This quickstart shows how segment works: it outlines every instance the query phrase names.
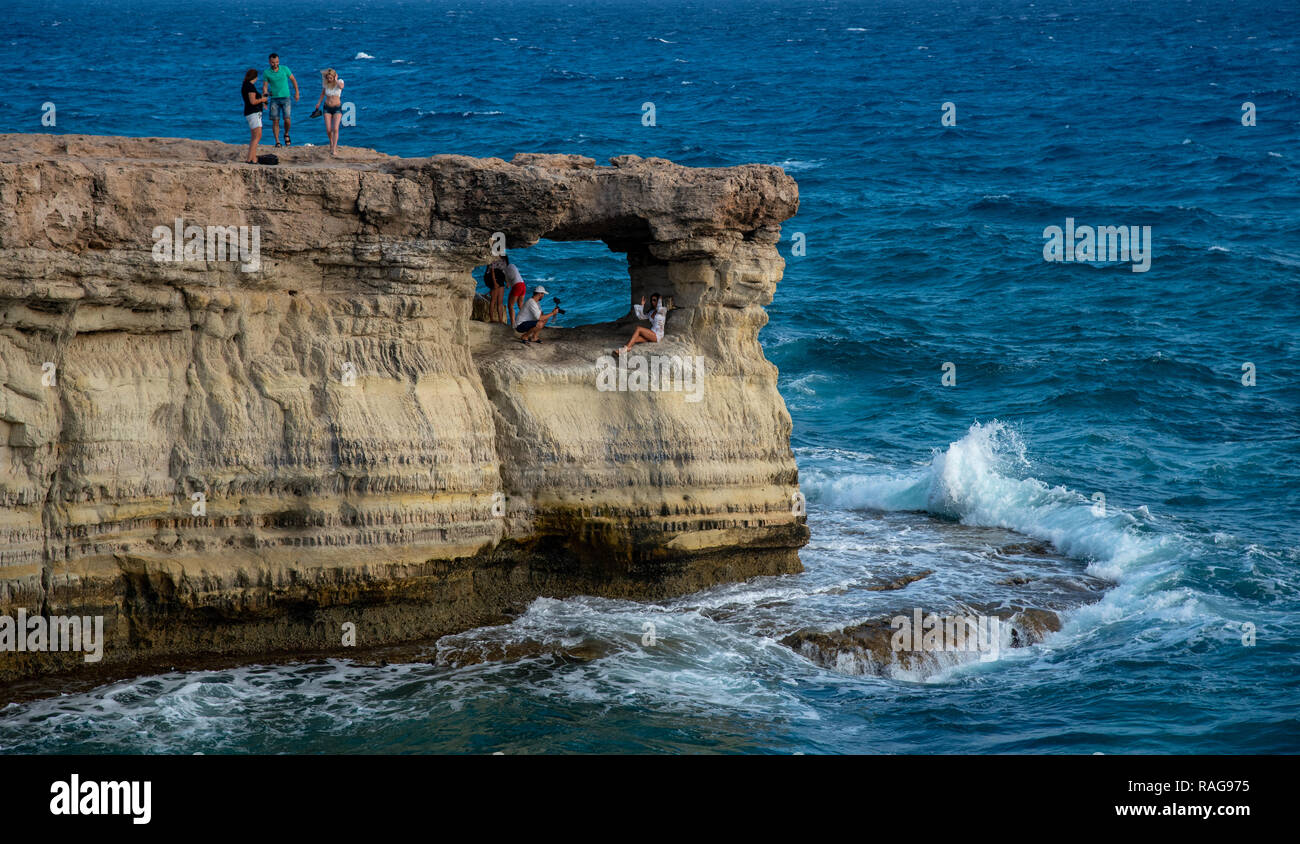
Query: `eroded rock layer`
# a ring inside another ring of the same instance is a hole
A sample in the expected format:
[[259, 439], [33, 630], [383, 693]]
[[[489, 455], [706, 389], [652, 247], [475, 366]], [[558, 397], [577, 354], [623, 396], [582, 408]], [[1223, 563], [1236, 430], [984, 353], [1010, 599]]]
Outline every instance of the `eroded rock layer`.
[[[625, 155], [602, 167], [577, 156], [518, 155], [512, 162], [451, 156], [404, 160], [358, 149], [332, 160], [324, 149], [286, 150], [278, 168], [237, 164], [242, 149], [214, 142], [74, 136], [0, 136], [0, 615], [104, 616], [106, 664], [341, 648], [345, 621], [355, 623], [358, 646], [422, 639], [497, 620], [539, 595], [595, 594], [651, 599], [753, 575], [794, 572], [807, 535], [789, 441], [790, 420], [757, 339], [784, 265], [776, 249], [780, 223], [797, 210], [797, 186], [780, 169], [762, 166], [699, 169]], [[626, 339], [630, 322], [554, 330], [547, 345], [521, 349], [504, 326], [472, 322], [473, 268], [487, 263], [496, 231], [515, 249], [541, 239], [598, 239], [627, 256], [631, 300], [654, 290], [676, 298], [666, 343], [637, 350], [705, 361], [695, 393], [597, 389], [597, 358]], [[0, 679], [84, 666], [82, 655], [0, 651]], [[257, 233], [255, 261], [212, 252], [212, 226]], [[158, 245], [177, 221], [204, 229], [203, 254], [185, 255]]]

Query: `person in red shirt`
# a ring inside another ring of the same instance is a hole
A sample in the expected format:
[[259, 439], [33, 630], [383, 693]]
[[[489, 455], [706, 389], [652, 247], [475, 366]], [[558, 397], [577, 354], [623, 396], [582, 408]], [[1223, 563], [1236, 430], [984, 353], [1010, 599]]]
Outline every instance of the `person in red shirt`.
[[517, 322], [516, 309], [522, 310], [526, 292], [526, 286], [518, 269], [510, 260], [508, 256], [502, 256], [505, 263], [506, 284], [509, 288], [509, 295], [507, 306], [511, 325]]

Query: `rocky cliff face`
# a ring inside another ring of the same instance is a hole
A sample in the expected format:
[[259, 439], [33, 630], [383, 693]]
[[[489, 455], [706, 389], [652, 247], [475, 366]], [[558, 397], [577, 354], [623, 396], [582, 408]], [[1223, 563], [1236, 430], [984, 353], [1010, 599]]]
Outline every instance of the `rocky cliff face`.
[[[512, 162], [451, 156], [407, 160], [356, 149], [337, 161], [320, 149], [286, 150], [279, 168], [236, 164], [242, 149], [214, 142], [0, 134], [0, 615], [104, 616], [104, 665], [338, 650], [350, 621], [359, 646], [423, 639], [501, 619], [539, 595], [591, 594], [653, 598], [756, 575], [799, 571], [797, 549], [808, 540], [789, 441], [791, 422], [756, 337], [784, 265], [775, 247], [780, 223], [797, 210], [797, 186], [778, 169], [758, 165], [703, 170], [624, 155], [606, 167], [576, 156], [519, 155]], [[631, 299], [656, 290], [676, 298], [665, 343], [638, 347], [632, 356], [673, 355], [705, 364], [693, 392], [598, 389], [598, 357], [627, 338], [630, 322], [554, 330], [543, 346], [520, 347], [506, 327], [471, 321], [472, 269], [487, 262], [496, 231], [514, 248], [549, 239], [598, 239], [627, 256]], [[0, 640], [0, 679], [74, 668], [85, 671], [82, 655], [5, 651]]]

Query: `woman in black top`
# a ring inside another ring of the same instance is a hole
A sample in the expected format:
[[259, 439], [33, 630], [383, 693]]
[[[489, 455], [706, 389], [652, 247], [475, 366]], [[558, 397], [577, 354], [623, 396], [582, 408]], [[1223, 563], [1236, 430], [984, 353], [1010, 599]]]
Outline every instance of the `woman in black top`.
[[257, 147], [260, 140], [262, 129], [262, 108], [268, 97], [258, 95], [254, 82], [259, 72], [255, 69], [249, 69], [245, 75], [241, 91], [241, 96], [244, 106], [244, 114], [250, 130], [250, 139], [247, 156], [246, 163], [257, 163]]

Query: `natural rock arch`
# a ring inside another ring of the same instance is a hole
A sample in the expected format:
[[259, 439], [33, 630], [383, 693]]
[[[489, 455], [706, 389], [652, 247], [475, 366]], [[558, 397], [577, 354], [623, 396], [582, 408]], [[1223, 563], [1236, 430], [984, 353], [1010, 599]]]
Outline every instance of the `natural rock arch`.
[[[425, 638], [493, 621], [539, 595], [666, 596], [733, 579], [799, 570], [797, 550], [808, 539], [789, 442], [790, 421], [757, 338], [783, 267], [776, 245], [780, 223], [798, 208], [795, 183], [773, 167], [685, 168], [660, 159], [616, 158], [608, 168], [576, 156], [517, 155], [512, 162], [452, 156], [405, 160], [370, 152], [335, 162], [320, 150], [298, 149], [278, 169], [240, 166], [234, 146], [182, 140], [0, 135], [0, 461], [0, 610], [106, 616], [107, 662], [337, 648], [339, 624], [354, 621], [361, 645]], [[493, 231], [506, 231], [512, 248], [542, 239], [600, 239], [628, 256], [632, 294], [653, 288], [672, 295], [681, 309], [660, 352], [702, 357], [707, 372], [699, 402], [669, 392], [598, 392], [592, 351], [607, 343], [599, 327], [521, 354], [507, 355], [470, 316], [474, 267], [487, 262]], [[157, 261], [150, 233], [180, 217], [188, 226], [258, 226], [261, 254], [256, 272], [227, 261]], [[0, 659], [0, 679], [81, 664], [74, 655]], [[44, 363], [57, 366], [57, 387], [41, 384]]]

